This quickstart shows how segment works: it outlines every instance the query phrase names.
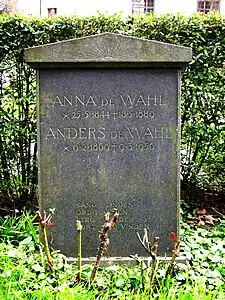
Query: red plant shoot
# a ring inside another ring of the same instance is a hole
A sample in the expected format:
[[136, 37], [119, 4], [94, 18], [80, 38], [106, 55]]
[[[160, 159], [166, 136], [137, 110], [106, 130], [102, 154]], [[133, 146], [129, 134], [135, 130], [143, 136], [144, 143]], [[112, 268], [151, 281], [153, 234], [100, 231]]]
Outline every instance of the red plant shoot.
[[179, 252], [179, 240], [176, 233], [174, 232], [172, 232], [171, 235], [170, 240], [173, 241], [173, 250], [177, 255]]
[[172, 232], [171, 235], [170, 240], [176, 242], [178, 241], [177, 236], [175, 232]]

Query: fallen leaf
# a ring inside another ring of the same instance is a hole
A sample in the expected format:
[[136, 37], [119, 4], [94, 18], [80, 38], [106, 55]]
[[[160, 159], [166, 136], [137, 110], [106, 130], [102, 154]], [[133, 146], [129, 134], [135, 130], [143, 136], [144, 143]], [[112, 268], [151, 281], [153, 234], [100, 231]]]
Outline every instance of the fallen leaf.
[[215, 220], [213, 216], [211, 215], [206, 215], [205, 218], [204, 217], [206, 223], [214, 225], [212, 224], [214, 224], [214, 220]]
[[196, 214], [200, 215], [204, 215], [208, 213], [207, 212], [205, 209], [200, 210], [200, 209], [196, 211]]

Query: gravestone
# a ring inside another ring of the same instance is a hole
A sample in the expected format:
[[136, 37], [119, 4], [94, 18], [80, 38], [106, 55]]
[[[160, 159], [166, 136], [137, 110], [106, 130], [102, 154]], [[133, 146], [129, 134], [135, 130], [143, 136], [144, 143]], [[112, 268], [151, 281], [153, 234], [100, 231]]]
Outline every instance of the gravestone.
[[180, 111], [180, 71], [191, 59], [191, 49], [184, 47], [115, 34], [106, 33], [97, 35], [49, 44], [31, 48], [25, 50], [25, 60], [29, 65], [37, 70], [38, 102], [38, 138], [39, 176], [38, 193], [40, 209], [45, 210], [55, 207], [54, 225], [51, 231], [52, 245], [66, 255], [72, 257], [77, 255], [75, 220], [81, 220], [83, 225], [83, 257], [96, 257], [99, 241], [99, 231], [104, 222], [104, 214], [117, 208], [120, 214], [119, 222], [116, 228], [110, 232], [110, 244], [106, 255], [110, 257], [127, 257], [131, 254], [147, 255], [136, 238], [136, 232], [142, 233], [146, 227], [151, 237], [159, 237], [159, 255], [170, 254], [173, 245], [170, 240], [171, 232], [179, 232]]

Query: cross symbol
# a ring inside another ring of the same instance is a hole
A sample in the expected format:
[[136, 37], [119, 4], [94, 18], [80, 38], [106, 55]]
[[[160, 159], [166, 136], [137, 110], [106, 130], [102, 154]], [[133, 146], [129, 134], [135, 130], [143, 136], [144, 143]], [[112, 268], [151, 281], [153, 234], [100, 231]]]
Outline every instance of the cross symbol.
[[66, 151], [70, 152], [69, 151], [69, 146], [65, 147], [64, 146], [63, 152]]
[[116, 119], [116, 117], [118, 114], [118, 113], [114, 111], [110, 113], [112, 114], [111, 115], [115, 116], [114, 117], [113, 119]]
[[70, 114], [63, 114], [63, 120], [67, 119], [70, 120], [69, 115]]

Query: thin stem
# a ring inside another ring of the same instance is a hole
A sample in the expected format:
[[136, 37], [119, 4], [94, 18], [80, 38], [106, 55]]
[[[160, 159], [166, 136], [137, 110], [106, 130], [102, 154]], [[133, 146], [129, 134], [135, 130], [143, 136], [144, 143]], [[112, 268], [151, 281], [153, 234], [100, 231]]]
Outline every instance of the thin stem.
[[44, 214], [42, 218], [40, 211], [37, 211], [37, 214], [39, 221], [40, 226], [42, 233], [44, 245], [44, 248], [46, 255], [49, 267], [51, 271], [53, 277], [55, 278], [55, 272], [49, 248], [48, 239], [46, 228], [47, 227], [51, 227], [52, 225], [51, 219], [54, 213], [55, 209], [56, 208], [50, 209], [49, 210], [50, 212], [48, 216], [46, 218], [46, 213], [44, 210]]
[[78, 265], [79, 275], [81, 271], [81, 231], [79, 231], [78, 234]]
[[82, 258], [82, 226], [80, 221], [76, 221], [76, 227], [78, 234], [78, 238], [77, 236], [78, 242], [78, 273], [76, 278], [79, 282], [81, 279], [81, 274]]
[[48, 264], [50, 268], [51, 272], [53, 276], [54, 278], [55, 276], [55, 271], [53, 265], [51, 256], [49, 248], [47, 235], [46, 228], [47, 227], [42, 227], [43, 234], [44, 240], [45, 253], [46, 253]]
[[116, 209], [115, 209], [113, 213], [113, 217], [111, 221], [109, 223], [109, 214], [108, 212], [105, 216], [105, 222], [103, 226], [102, 230], [100, 234], [100, 245], [97, 257], [96, 262], [91, 274], [90, 279], [90, 284], [94, 280], [96, 273], [100, 265], [101, 260], [104, 254], [107, 249], [109, 242], [108, 234], [109, 230], [113, 228], [118, 220], [119, 214]]

